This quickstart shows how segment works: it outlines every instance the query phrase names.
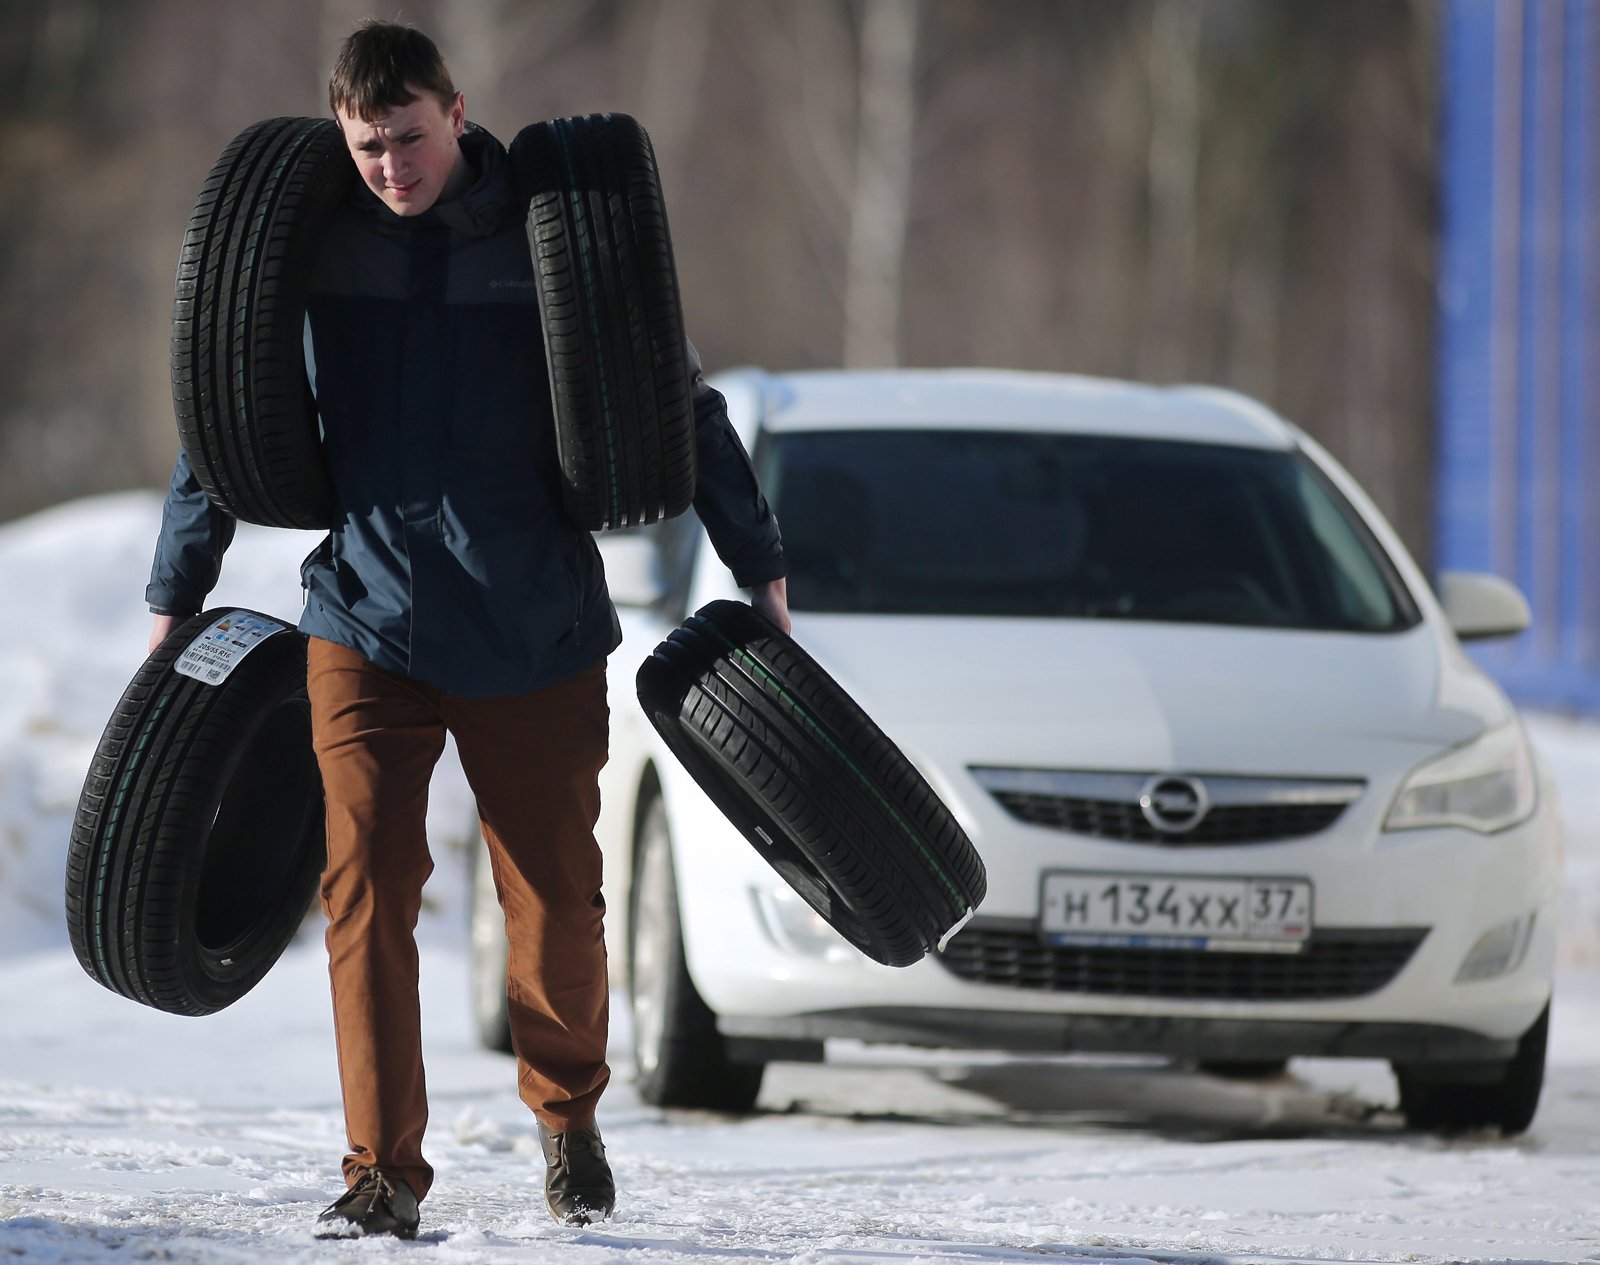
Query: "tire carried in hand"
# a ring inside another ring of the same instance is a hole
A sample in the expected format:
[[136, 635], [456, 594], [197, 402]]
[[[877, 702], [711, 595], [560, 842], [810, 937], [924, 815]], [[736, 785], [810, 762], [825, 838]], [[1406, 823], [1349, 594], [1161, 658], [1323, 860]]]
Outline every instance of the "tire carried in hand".
[[842, 688], [801, 648], [751, 607], [728, 600], [707, 604], [664, 641], [638, 671], [637, 686], [643, 708], [668, 746], [719, 808], [802, 898], [852, 944], [879, 962], [900, 967], [918, 961], [971, 915], [987, 891], [984, 865], [962, 829], [911, 763]]
[[528, 199], [527, 223], [555, 417], [566, 513], [581, 528], [599, 530], [653, 522], [685, 511], [695, 496], [695, 460], [692, 379], [670, 238], [653, 150], [642, 126], [625, 114], [600, 114], [551, 120], [522, 129], [509, 148], [518, 193]]
[[171, 372], [179, 435], [200, 483], [213, 503], [241, 520], [271, 526], [323, 529], [330, 524], [332, 500], [316, 414], [305, 371], [303, 327], [309, 277], [327, 218], [354, 183], [355, 173], [338, 126], [328, 119], [272, 118], [245, 129], [226, 148], [204, 182], [188, 221], [177, 272], [171, 346]]
[[[305, 637], [291, 627], [254, 612], [217, 609], [188, 620], [147, 658], [120, 699], [97, 749], [77, 809], [69, 846], [66, 880], [66, 912], [71, 942], [85, 972], [112, 991], [172, 1014], [199, 1015], [222, 1009], [247, 993], [271, 968], [293, 937], [316, 889], [324, 855], [322, 788], [312, 748], [305, 682]], [[220, 677], [214, 684], [186, 672]]]

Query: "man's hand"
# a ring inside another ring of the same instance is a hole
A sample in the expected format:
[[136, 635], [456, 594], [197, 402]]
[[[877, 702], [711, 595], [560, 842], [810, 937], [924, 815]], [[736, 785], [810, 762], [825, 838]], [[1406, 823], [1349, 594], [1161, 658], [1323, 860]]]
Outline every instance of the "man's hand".
[[787, 603], [786, 580], [780, 579], [751, 587], [751, 605], [786, 634], [790, 634], [792, 626]]
[[163, 642], [182, 621], [180, 617], [172, 615], [156, 614], [154, 618], [154, 622], [148, 649], [151, 653]]

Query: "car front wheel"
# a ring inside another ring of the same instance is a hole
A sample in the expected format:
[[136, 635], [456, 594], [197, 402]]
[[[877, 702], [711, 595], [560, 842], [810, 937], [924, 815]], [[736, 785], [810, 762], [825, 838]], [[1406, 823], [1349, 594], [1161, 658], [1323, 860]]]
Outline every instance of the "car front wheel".
[[1443, 1079], [1437, 1070], [1397, 1064], [1394, 1069], [1399, 1087], [1400, 1108], [1411, 1128], [1451, 1134], [1496, 1126], [1507, 1137], [1524, 1132], [1532, 1122], [1542, 1089], [1548, 1040], [1549, 1004], [1519, 1041], [1516, 1055], [1489, 1079]]
[[637, 840], [630, 926], [630, 991], [637, 1090], [644, 1101], [656, 1106], [704, 1108], [730, 1112], [748, 1112], [755, 1103], [764, 1070], [762, 1063], [732, 1063], [712, 1011], [698, 994], [688, 972], [684, 951], [669, 829], [664, 803], [656, 797], [645, 811]]

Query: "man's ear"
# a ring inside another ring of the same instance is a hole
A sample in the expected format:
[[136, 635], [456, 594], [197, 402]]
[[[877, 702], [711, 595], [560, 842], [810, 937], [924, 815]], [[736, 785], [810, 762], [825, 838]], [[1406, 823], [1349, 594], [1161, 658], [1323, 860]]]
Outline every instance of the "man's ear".
[[464, 92], [458, 91], [455, 96], [450, 112], [454, 133], [458, 139], [464, 134], [465, 104]]

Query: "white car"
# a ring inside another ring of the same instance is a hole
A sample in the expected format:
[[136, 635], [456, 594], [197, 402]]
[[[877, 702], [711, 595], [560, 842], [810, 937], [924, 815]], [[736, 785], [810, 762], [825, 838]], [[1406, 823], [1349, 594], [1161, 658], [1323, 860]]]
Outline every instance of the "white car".
[[[627, 640], [612, 660], [613, 753], [602, 782], [610, 961], [632, 993], [639, 1091], [655, 1104], [749, 1108], [766, 1061], [821, 1057], [828, 1037], [954, 1048], [1159, 1053], [1230, 1073], [1271, 1072], [1296, 1055], [1390, 1059], [1403, 1108], [1415, 1128], [1527, 1127], [1542, 1084], [1562, 846], [1552, 790], [1505, 695], [1462, 653], [1461, 640], [1521, 632], [1529, 610], [1514, 588], [1490, 575], [1443, 574], [1436, 594], [1360, 487], [1304, 433], [1255, 402], [1224, 390], [987, 371], [738, 373], [717, 379], [784, 530], [795, 635], [899, 745], [961, 822], [988, 867], [988, 898], [943, 951], [902, 970], [878, 965], [845, 944], [718, 814], [648, 726], [633, 695], [633, 670], [685, 615], [714, 598], [739, 596], [693, 516], [601, 540]], [[486, 881], [474, 912], [485, 1038], [504, 1045], [499, 916]]]

